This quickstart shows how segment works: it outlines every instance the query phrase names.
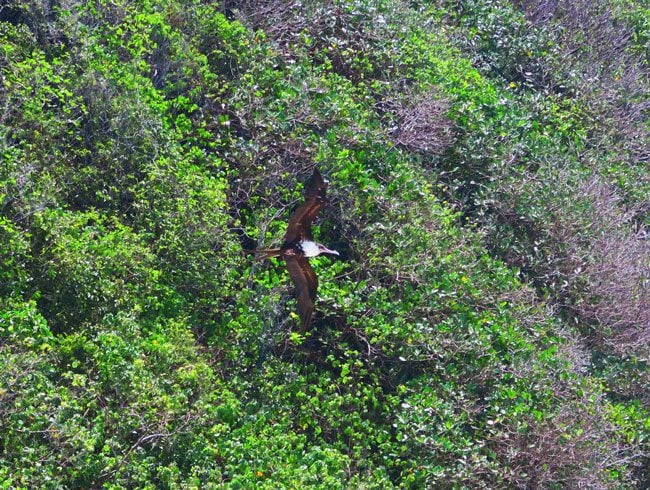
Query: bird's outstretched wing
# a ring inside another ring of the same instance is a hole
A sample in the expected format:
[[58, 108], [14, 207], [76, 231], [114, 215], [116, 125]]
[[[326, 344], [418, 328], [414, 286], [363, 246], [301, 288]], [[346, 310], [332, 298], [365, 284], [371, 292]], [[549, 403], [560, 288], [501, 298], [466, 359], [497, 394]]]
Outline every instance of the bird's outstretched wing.
[[317, 168], [314, 168], [314, 172], [308, 181], [305, 186], [305, 202], [296, 209], [291, 216], [288, 223], [288, 227], [284, 237], [284, 243], [291, 243], [305, 239], [312, 240], [311, 226], [317, 214], [326, 201], [326, 197], [327, 181], [325, 181]]
[[318, 284], [318, 279], [307, 258], [303, 256], [291, 255], [293, 256], [286, 256], [285, 260], [287, 268], [296, 288], [296, 295], [298, 307], [298, 311], [301, 321], [301, 331], [305, 331], [309, 324], [313, 314]]

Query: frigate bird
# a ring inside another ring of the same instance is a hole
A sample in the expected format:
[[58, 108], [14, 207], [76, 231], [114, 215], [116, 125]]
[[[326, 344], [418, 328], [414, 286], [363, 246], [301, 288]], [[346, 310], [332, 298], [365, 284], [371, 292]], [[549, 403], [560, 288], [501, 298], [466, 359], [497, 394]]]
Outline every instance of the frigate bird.
[[339, 255], [338, 251], [332, 250], [321, 244], [314, 241], [311, 232], [311, 226], [319, 211], [326, 202], [326, 191], [328, 183], [322, 176], [316, 167], [312, 175], [305, 185], [305, 200], [290, 216], [283, 242], [280, 248], [272, 249], [258, 249], [251, 251], [258, 254], [258, 260], [274, 257], [284, 258], [290, 276], [296, 287], [296, 294], [301, 331], [307, 328], [313, 315], [318, 283], [317, 277], [309, 262], [309, 258], [324, 254]]

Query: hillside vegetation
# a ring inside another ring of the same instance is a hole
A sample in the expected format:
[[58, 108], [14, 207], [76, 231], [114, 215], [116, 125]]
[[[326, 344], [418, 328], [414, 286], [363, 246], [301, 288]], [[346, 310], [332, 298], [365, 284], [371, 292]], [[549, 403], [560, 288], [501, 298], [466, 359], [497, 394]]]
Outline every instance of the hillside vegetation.
[[[650, 488], [650, 89], [650, 9], [644, 0], [466, 0], [462, 1], [334, 0], [187, 0], [11, 0], [0, 7], [0, 488]], [[301, 334], [292, 285], [282, 261], [253, 262], [243, 249], [277, 244], [315, 166], [329, 179], [329, 201], [316, 220], [315, 238], [340, 252], [340, 257], [312, 259], [320, 284], [312, 328]]]

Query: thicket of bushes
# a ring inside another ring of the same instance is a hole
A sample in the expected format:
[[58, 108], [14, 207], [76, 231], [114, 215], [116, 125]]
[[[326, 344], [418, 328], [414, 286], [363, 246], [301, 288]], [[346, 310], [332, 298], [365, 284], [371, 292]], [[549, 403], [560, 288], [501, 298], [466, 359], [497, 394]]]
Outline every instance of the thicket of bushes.
[[[0, 117], [0, 478], [3, 488], [169, 488], [252, 487], [643, 488], [648, 486], [650, 293], [648, 133], [648, 10], [635, 1], [536, 2], [488, 0], [421, 2], [370, 0], [351, 2], [107, 0], [10, 3], [0, 9], [2, 91]], [[316, 235], [341, 253], [341, 260], [313, 259], [321, 283], [312, 330], [298, 335], [292, 288], [282, 263], [252, 263], [243, 257], [241, 246], [277, 242], [315, 164], [328, 176], [330, 201], [316, 224]]]
[[[520, 267], [547, 298], [560, 309], [561, 317], [577, 325], [597, 357], [610, 356], [610, 362], [641, 364], [638, 373], [646, 381], [631, 392], [616, 379], [609, 388], [631, 398], [647, 396], [650, 329], [649, 246], [646, 236], [649, 222], [648, 137], [648, 61], [642, 19], [647, 19], [648, 10], [629, 2], [514, 2], [522, 8], [521, 14], [503, 2], [462, 3], [459, 25], [474, 37], [458, 35], [459, 43], [472, 55], [483, 72], [513, 90], [512, 102], [521, 114], [507, 124], [522, 125], [527, 131], [509, 140], [507, 135], [498, 147], [482, 144], [489, 169], [474, 177], [483, 184], [473, 195], [480, 223], [488, 233], [491, 249], [510, 263]], [[461, 175], [468, 166], [459, 165]]]

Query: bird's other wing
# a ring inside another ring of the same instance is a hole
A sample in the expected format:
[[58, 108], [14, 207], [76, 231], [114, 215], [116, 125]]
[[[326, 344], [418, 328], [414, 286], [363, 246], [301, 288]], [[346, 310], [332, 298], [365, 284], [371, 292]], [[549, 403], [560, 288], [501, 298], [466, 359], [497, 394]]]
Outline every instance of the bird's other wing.
[[305, 185], [305, 198], [308, 199], [312, 197], [318, 197], [322, 191], [324, 191], [327, 187], [327, 183], [322, 176], [319, 170], [315, 167], [311, 176]]
[[326, 195], [327, 183], [316, 167], [313, 173], [305, 186], [305, 202], [298, 207], [290, 217], [286, 233], [284, 239], [285, 243], [292, 243], [304, 239], [312, 240], [311, 226], [319, 211], [326, 201]]
[[301, 320], [301, 331], [305, 331], [309, 324], [313, 315], [318, 283], [317, 277], [310, 264], [307, 258], [300, 256], [287, 256], [285, 259], [287, 268], [296, 288], [296, 295], [299, 315]]

